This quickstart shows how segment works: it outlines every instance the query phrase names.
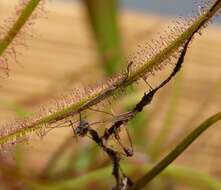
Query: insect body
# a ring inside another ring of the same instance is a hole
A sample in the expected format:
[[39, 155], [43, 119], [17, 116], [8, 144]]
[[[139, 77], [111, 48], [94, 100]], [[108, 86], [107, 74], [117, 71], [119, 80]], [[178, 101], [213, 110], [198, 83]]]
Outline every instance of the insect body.
[[74, 123], [70, 120], [70, 125], [72, 128], [75, 135], [76, 136], [85, 137], [83, 136], [87, 135], [89, 128], [89, 124], [86, 120], [82, 120], [81, 113], [79, 114], [79, 118], [80, 116], [78, 125], [75, 129], [74, 127]]
[[[120, 155], [118, 152], [111, 148], [106, 146], [104, 142], [103, 136], [100, 137], [96, 130], [92, 129], [90, 126], [89, 122], [86, 121], [81, 119], [81, 114], [80, 116], [80, 120], [78, 125], [75, 129], [73, 126], [73, 124], [70, 120], [71, 124], [71, 125], [75, 135], [78, 136], [83, 137], [86, 135], [88, 135], [98, 146], [102, 148], [102, 149], [108, 156], [112, 161], [113, 165], [113, 169], [112, 173], [115, 178], [116, 182], [116, 189], [125, 189], [125, 184], [127, 187], [127, 183], [129, 185], [130, 180], [125, 181], [125, 174], [122, 173], [124, 172], [120, 172]], [[125, 152], [128, 152], [125, 154], [132, 155], [131, 151], [128, 150], [130, 149], [124, 148], [123, 148]], [[119, 135], [117, 138], [121, 146], [123, 147], [122, 143], [120, 142]], [[121, 177], [121, 173], [123, 174], [123, 180]], [[129, 179], [128, 176], [127, 179]]]
[[74, 128], [72, 126], [75, 135], [83, 137], [87, 134], [89, 126], [89, 123], [88, 122], [84, 120], [80, 120], [78, 127]]
[[[133, 116], [133, 113], [131, 112], [126, 112], [126, 113], [119, 115], [117, 119], [110, 128], [106, 129], [102, 137], [102, 138], [104, 141], [108, 141], [108, 139], [112, 136], [116, 139], [118, 143], [121, 147], [123, 149], [124, 153], [127, 157], [129, 157], [133, 156], [133, 150], [132, 141], [130, 135], [128, 131], [127, 126], [124, 126], [124, 122], [128, 120], [129, 118]], [[121, 141], [119, 133], [121, 129], [121, 127], [124, 127], [126, 131], [128, 139], [129, 139], [130, 147], [130, 148], [124, 146], [124, 145]]]
[[129, 187], [132, 187], [133, 183], [130, 178], [129, 178], [126, 176], [124, 176], [124, 179], [122, 181], [121, 190], [126, 190], [128, 186]]

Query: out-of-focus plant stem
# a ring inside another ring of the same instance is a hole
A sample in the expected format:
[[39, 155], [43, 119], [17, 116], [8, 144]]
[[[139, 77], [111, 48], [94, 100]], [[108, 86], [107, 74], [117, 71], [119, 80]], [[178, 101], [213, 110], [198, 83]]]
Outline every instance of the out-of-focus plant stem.
[[218, 113], [212, 116], [205, 121], [201, 124], [193, 131], [180, 143], [167, 155], [149, 171], [135, 183], [135, 185], [130, 189], [135, 190], [139, 190], [143, 188], [152, 180], [158, 175], [169, 165], [190, 145], [195, 140], [207, 129], [215, 123], [220, 120], [221, 120], [221, 112]]
[[[198, 170], [183, 166], [168, 166], [162, 173], [160, 176], [163, 177], [169, 177], [170, 179], [175, 180], [181, 183], [189, 185], [193, 187], [201, 187], [208, 188], [212, 190], [220, 190], [221, 188], [221, 184], [220, 180], [213, 177], [208, 174]], [[69, 179], [61, 180], [62, 181], [59, 180], [55, 182], [46, 182], [43, 186], [47, 189], [65, 190], [72, 189], [81, 189], [91, 182], [103, 179], [109, 179], [112, 168], [113, 167], [109, 166], [104, 168], [103, 168], [93, 171], [81, 176]], [[134, 173], [133, 172], [137, 171], [142, 172], [142, 173], [151, 168], [151, 165], [147, 164], [143, 165], [134, 165], [131, 163], [129, 164], [123, 164], [122, 166], [125, 172], [130, 175]]]
[[0, 100], [0, 102], [1, 106], [7, 108], [5, 109], [13, 110], [18, 117], [25, 117], [31, 114], [30, 113], [24, 106], [23, 106], [18, 103], [8, 102], [4, 100]]
[[120, 36], [118, 28], [118, 18], [117, 20], [118, 12], [118, 1], [116, 0], [84, 0], [84, 2], [87, 8], [87, 11], [89, 19], [97, 44], [104, 67], [105, 71], [107, 75], [112, 75], [117, 72], [122, 65], [123, 55], [122, 57], [121, 43]]

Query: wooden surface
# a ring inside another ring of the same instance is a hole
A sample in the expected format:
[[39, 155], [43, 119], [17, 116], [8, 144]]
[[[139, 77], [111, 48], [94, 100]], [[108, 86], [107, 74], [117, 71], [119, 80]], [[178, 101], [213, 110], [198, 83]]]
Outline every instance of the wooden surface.
[[[27, 37], [27, 48], [18, 47], [20, 54], [17, 58], [20, 63], [15, 63], [14, 59], [9, 61], [10, 71], [10, 77], [1, 82], [0, 97], [0, 118], [2, 121], [16, 115], [15, 109], [15, 105], [20, 105], [28, 108], [36, 106], [54, 96], [65, 89], [75, 84], [84, 83], [89, 79], [92, 83], [100, 79], [101, 75], [97, 78], [91, 76], [94, 72], [94, 76], [101, 72], [95, 45], [87, 21], [84, 8], [78, 5], [74, 5], [48, 2], [45, 7], [47, 13], [36, 20], [36, 24], [31, 33], [36, 36], [33, 38]], [[173, 132], [168, 143], [173, 141], [176, 137], [182, 133], [186, 134], [188, 130], [221, 108], [221, 36], [221, 29], [216, 26], [210, 26], [202, 35], [194, 41], [188, 54], [185, 65], [183, 69], [183, 77], [179, 107], [175, 118], [173, 122]], [[221, 124], [219, 123], [202, 136], [178, 161], [179, 162], [199, 168], [204, 165], [206, 170], [214, 174], [221, 174], [220, 144], [221, 134], [219, 128]], [[136, 44], [144, 39], [150, 39], [156, 33], [166, 27], [168, 21], [157, 16], [146, 15], [134, 12], [130, 12], [124, 11], [120, 17], [121, 23], [120, 25], [123, 36], [123, 43], [126, 52], [128, 47], [135, 47]], [[70, 131], [58, 132], [54, 133], [47, 138], [39, 142], [35, 148], [30, 159], [32, 163], [44, 163], [50, 154], [45, 155], [42, 159], [43, 152], [53, 152], [61, 141], [63, 137]], [[153, 135], [157, 133], [166, 112], [168, 102], [167, 98], [170, 94], [171, 83], [169, 87], [165, 88], [158, 96], [150, 110], [153, 110], [151, 129]], [[13, 9], [14, 4], [6, 5], [7, 0], [1, 0], [0, 5], [0, 19], [7, 18]]]

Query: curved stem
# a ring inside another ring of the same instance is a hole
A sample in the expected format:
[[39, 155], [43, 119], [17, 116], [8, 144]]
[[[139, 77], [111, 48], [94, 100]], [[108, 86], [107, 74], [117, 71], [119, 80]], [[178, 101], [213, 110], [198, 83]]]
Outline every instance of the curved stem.
[[[221, 184], [220, 180], [201, 171], [187, 167], [183, 166], [176, 165], [174, 166], [168, 166], [162, 174], [162, 177], [168, 177], [172, 179], [173, 180], [178, 181], [181, 183], [186, 183], [192, 187], [206, 187], [209, 189], [216, 190], [220, 190], [221, 188]], [[104, 180], [108, 179], [110, 177], [110, 173], [112, 169], [112, 166], [108, 166], [100, 169], [96, 169], [95, 171], [88, 172], [87, 174], [76, 177], [63, 180], [51, 181], [43, 184], [40, 180], [38, 185], [42, 184], [42, 188], [49, 189], [65, 190], [70, 189], [84, 189], [87, 185], [93, 181]], [[149, 164], [145, 164], [145, 166], [141, 166], [132, 164], [131, 163], [129, 164], [123, 164], [124, 171], [131, 175], [135, 172], [139, 171], [144, 172], [148, 169], [150, 169], [151, 165]]]
[[140, 190], [158, 175], [169, 165], [182, 153], [183, 153], [186, 148], [195, 140], [207, 129], [213, 124], [218, 121], [221, 120], [221, 112], [218, 113], [212, 116], [205, 121], [201, 124], [194, 130], [180, 143], [166, 156], [157, 164], [146, 174], [137, 181], [131, 189], [134, 190]]

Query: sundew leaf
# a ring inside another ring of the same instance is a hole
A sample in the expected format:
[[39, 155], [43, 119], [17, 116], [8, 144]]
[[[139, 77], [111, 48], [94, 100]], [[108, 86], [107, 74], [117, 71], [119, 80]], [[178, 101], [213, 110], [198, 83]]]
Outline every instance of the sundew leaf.
[[[75, 89], [70, 93], [63, 97], [52, 102], [48, 105], [42, 106], [40, 111], [34, 116], [18, 121], [3, 125], [0, 129], [0, 144], [3, 145], [11, 142], [17, 139], [17, 137], [21, 137], [34, 131], [44, 129], [45, 126], [52, 124], [83, 111], [86, 110], [92, 106], [96, 105], [112, 96], [117, 94], [127, 87], [144, 77], [147, 77], [153, 73], [163, 68], [168, 64], [175, 63], [179, 56], [180, 52], [187, 39], [193, 36], [198, 31], [201, 35], [201, 30], [207, 26], [212, 19], [218, 14], [221, 7], [221, 0], [209, 0], [199, 7], [202, 7], [197, 16], [191, 18], [191, 19], [178, 22], [156, 40], [152, 40], [150, 44], [147, 43], [138, 51], [134, 55], [129, 61], [130, 66], [121, 73], [109, 79], [102, 83], [92, 87], [86, 88], [83, 90]], [[128, 76], [125, 74], [129, 68]]]
[[0, 72], [2, 71], [6, 73], [8, 76], [8, 65], [7, 61], [9, 57], [13, 56], [16, 57], [16, 45], [20, 44], [19, 41], [20, 38], [23, 33], [27, 33], [28, 32], [23, 29], [33, 24], [31, 17], [34, 18], [37, 16], [32, 14], [36, 9], [41, 1], [42, 2], [44, 1], [40, 0], [20, 0], [20, 4], [16, 7], [16, 11], [15, 16], [5, 21], [5, 26], [1, 26], [0, 29]]

